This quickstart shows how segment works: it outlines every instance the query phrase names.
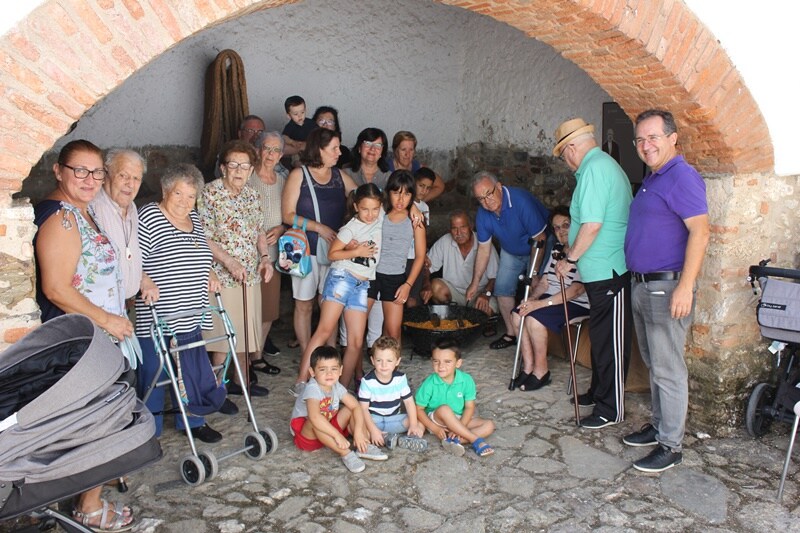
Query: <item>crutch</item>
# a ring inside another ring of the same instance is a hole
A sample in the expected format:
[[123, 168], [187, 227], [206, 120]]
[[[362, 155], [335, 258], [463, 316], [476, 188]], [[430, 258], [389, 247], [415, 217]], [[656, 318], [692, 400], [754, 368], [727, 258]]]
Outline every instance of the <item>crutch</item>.
[[[525, 282], [525, 289], [523, 301], [528, 299], [531, 285], [533, 281], [537, 262], [540, 251], [545, 245], [547, 239], [536, 240], [533, 236], [528, 241], [534, 248], [534, 255], [527, 277], [520, 275], [519, 279]], [[509, 385], [508, 390], [514, 390], [515, 386], [515, 382], [519, 369], [519, 361], [521, 350], [521, 345], [523, 337], [523, 332], [525, 316], [521, 316], [519, 329], [517, 337], [517, 342], [513, 369]]]
[[[560, 284], [560, 288], [566, 323], [567, 341], [569, 354], [570, 372], [570, 378], [572, 383], [573, 393], [573, 399], [576, 425], [580, 427], [580, 412], [578, 400], [575, 364], [575, 355], [571, 335], [570, 322], [568, 310], [568, 303], [566, 295], [566, 290], [564, 280], [562, 276], [558, 276]], [[564, 253], [556, 252], [561, 256], [557, 259], [565, 259]]]

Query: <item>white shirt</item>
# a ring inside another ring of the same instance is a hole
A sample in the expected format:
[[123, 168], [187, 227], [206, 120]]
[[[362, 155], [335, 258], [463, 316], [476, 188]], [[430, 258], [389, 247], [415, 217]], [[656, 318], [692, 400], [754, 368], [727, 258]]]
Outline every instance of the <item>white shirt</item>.
[[118, 254], [119, 264], [122, 276], [125, 299], [133, 297], [140, 289], [142, 274], [142, 259], [138, 236], [138, 216], [135, 204], [131, 203], [127, 210], [127, 214], [123, 217], [121, 208], [102, 187], [91, 203], [94, 210], [96, 221], [102, 232], [106, 235], [116, 248]]
[[[464, 293], [471, 283], [478, 246], [477, 235], [473, 231], [472, 247], [466, 257], [462, 256], [458, 245], [449, 233], [444, 235], [434, 243], [428, 253], [431, 264], [430, 271], [434, 272], [443, 268], [443, 278], [452, 284], [455, 288]], [[498, 255], [493, 245], [490, 249], [489, 262], [479, 284], [481, 290], [485, 287], [489, 280], [496, 278], [499, 261]]]

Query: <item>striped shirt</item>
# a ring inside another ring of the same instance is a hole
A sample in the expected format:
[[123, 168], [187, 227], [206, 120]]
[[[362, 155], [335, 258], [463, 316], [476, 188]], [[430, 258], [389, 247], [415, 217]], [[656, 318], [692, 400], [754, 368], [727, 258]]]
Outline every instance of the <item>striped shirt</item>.
[[[560, 294], [560, 282], [555, 270], [557, 261], [552, 257], [548, 266], [544, 274], [548, 283], [548, 287], [545, 294], [550, 295]], [[575, 265], [572, 265], [569, 273], [564, 280], [565, 289], [573, 283], [583, 283], [579, 273]], [[589, 308], [588, 294], [585, 292], [569, 301], [585, 308]]]
[[373, 369], [363, 377], [358, 393], [358, 400], [369, 404], [370, 413], [382, 416], [391, 416], [399, 413], [401, 404], [405, 400], [412, 397], [411, 391], [405, 374], [395, 370], [390, 381], [386, 383], [379, 381]]
[[[193, 210], [190, 214], [193, 227], [192, 232], [181, 231], [171, 224], [154, 202], [140, 208], [138, 234], [142, 255], [143, 271], [148, 274], [159, 290], [159, 299], [154, 306], [160, 318], [181, 311], [203, 308], [209, 306], [208, 286], [209, 274], [212, 262], [212, 253], [207, 243], [204, 231], [197, 212]], [[149, 309], [141, 298], [136, 299], [136, 336], [149, 337], [152, 318]], [[202, 317], [198, 315], [169, 321], [168, 325], [171, 331], [166, 334], [191, 332], [201, 325]], [[210, 316], [202, 325], [204, 329], [210, 329]]]

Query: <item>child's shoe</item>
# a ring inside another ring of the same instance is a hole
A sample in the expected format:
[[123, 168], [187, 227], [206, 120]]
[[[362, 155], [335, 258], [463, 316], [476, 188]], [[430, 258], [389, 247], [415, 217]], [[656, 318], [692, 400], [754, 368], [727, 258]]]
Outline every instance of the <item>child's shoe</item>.
[[397, 434], [395, 433], [390, 433], [385, 436], [384, 440], [388, 449], [392, 450], [396, 448], [402, 448], [417, 452], [422, 452], [427, 450], [428, 445], [427, 441], [423, 438]]
[[366, 467], [364, 463], [358, 456], [355, 452], [351, 451], [346, 455], [342, 457], [342, 461], [349, 471], [353, 473], [359, 473], [365, 470]]
[[458, 457], [462, 457], [465, 453], [465, 448], [460, 442], [458, 437], [448, 437], [442, 441], [442, 445], [445, 450], [446, 451]]
[[362, 459], [377, 461], [383, 461], [388, 459], [388, 455], [384, 453], [376, 446], [372, 444], [368, 444], [366, 451], [362, 452], [356, 451], [357, 456]]

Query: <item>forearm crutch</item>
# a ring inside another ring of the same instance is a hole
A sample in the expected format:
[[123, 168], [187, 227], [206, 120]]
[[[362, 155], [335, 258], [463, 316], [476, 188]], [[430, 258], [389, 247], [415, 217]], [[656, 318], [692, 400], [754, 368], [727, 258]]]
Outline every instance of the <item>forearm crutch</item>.
[[566, 289], [563, 276], [558, 276], [560, 284], [560, 288], [566, 323], [567, 341], [569, 354], [568, 354], [570, 366], [570, 378], [573, 385], [573, 399], [576, 425], [580, 426], [580, 412], [578, 400], [578, 395], [576, 391], [576, 382], [575, 357], [574, 348], [571, 337], [570, 320], [568, 310], [568, 303], [566, 295]]
[[[530, 287], [533, 281], [537, 265], [536, 265], [540, 251], [545, 245], [547, 239], [536, 240], [532, 236], [530, 243], [534, 249], [534, 254], [527, 276], [521, 275], [519, 279], [525, 282], [525, 289], [523, 301], [527, 300], [530, 291]], [[508, 389], [513, 391], [515, 387], [515, 382], [519, 369], [519, 361], [523, 336], [524, 323], [526, 316], [520, 315], [520, 324], [517, 337], [517, 341], [513, 369]]]

